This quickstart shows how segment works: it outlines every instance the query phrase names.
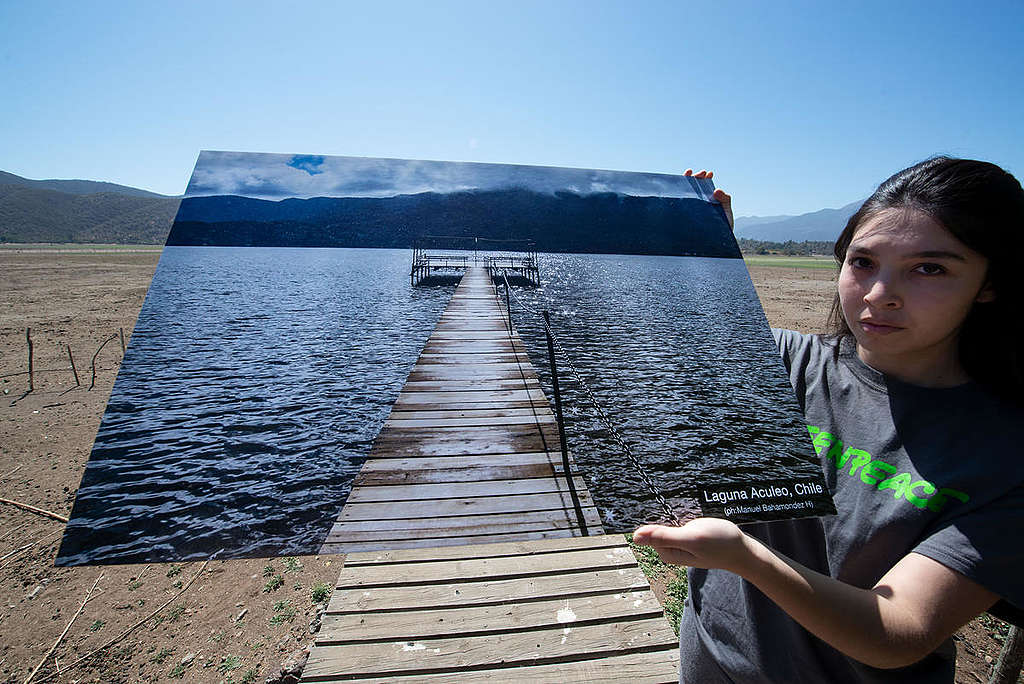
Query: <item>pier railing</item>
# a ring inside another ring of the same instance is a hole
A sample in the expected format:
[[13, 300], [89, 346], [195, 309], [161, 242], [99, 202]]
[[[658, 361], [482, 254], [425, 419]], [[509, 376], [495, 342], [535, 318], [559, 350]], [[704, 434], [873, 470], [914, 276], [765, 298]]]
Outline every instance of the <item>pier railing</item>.
[[494, 282], [498, 282], [505, 277], [509, 277], [518, 284], [538, 286], [540, 282], [537, 253], [533, 242], [520, 240], [497, 240], [488, 238], [453, 236], [426, 236], [416, 240], [413, 249], [410, 277], [412, 286], [433, 284], [453, 281], [472, 266], [483, 266]]
[[559, 352], [579, 386], [591, 404], [599, 420], [627, 459], [635, 472], [661, 508], [667, 524], [677, 525], [683, 522], [658, 487], [644, 465], [634, 453], [628, 443], [623, 439], [561, 343], [551, 326], [550, 313], [546, 310], [539, 312], [533, 309], [520, 300], [507, 277], [503, 279], [506, 302], [506, 312], [508, 329], [510, 334], [512, 329], [511, 304], [513, 298], [523, 311], [539, 317], [544, 327], [548, 348], [548, 355], [556, 405], [556, 422], [558, 428], [563, 459], [568, 458], [556, 360], [555, 349]]

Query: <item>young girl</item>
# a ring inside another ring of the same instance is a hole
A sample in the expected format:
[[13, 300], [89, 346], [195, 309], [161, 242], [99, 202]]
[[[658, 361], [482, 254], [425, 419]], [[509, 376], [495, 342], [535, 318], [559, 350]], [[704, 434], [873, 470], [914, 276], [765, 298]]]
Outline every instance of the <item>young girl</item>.
[[981, 612], [1024, 607], [1024, 568], [1021, 533], [1024, 529], [1024, 459], [1017, 432], [1023, 424], [1021, 343], [1024, 301], [1017, 264], [1024, 246], [1024, 191], [1016, 178], [990, 163], [941, 157], [920, 163], [888, 178], [852, 217], [834, 247], [840, 271], [832, 315], [833, 333], [826, 337], [774, 331], [839, 512], [837, 516], [743, 526], [719, 519], [696, 519], [681, 527], [643, 526], [635, 532], [634, 541], [653, 546], [665, 561], [689, 566], [689, 594], [680, 631], [682, 682], [953, 682], [956, 665], [951, 634]]

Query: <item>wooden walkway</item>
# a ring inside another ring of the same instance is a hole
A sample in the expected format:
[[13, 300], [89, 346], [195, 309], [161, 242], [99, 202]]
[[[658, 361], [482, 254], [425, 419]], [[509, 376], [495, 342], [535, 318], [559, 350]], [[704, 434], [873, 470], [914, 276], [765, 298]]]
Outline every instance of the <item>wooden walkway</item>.
[[678, 682], [677, 641], [622, 535], [603, 536], [597, 512], [582, 480], [572, 473], [591, 536], [582, 537], [566, 484], [554, 418], [517, 334], [509, 331], [492, 283], [483, 269], [467, 271], [400, 394], [321, 552], [348, 554], [301, 681], [441, 681], [482, 682], [495, 678], [527, 682]]
[[[409, 376], [355, 481], [351, 492], [320, 553], [328, 554], [370, 550], [426, 547], [577, 536], [581, 534], [564, 473], [555, 419], [515, 329], [511, 334], [493, 285], [484, 268], [469, 268]], [[573, 475], [589, 534], [602, 534], [600, 518], [582, 479]]]

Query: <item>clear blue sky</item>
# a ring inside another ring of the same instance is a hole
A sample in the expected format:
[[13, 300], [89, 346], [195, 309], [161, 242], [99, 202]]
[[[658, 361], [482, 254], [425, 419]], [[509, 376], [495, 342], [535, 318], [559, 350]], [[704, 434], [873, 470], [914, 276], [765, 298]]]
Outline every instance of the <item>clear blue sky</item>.
[[1018, 0], [968, 5], [962, 2], [750, 3], [456, 2], [365, 3], [149, 2], [0, 2], [0, 169], [31, 178], [102, 179], [170, 194], [182, 194], [200, 149], [329, 154], [515, 163], [677, 173], [689, 166], [714, 168], [718, 185], [735, 194], [738, 215], [792, 214], [845, 204], [865, 196], [889, 173], [935, 153], [987, 158], [1024, 177], [1024, 4]]

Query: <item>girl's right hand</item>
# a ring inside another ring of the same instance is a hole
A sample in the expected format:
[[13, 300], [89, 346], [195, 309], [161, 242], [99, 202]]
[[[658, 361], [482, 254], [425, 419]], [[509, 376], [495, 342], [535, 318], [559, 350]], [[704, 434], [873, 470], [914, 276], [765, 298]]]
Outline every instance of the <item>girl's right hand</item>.
[[[720, 203], [727, 217], [730, 228], [734, 228], [734, 220], [731, 202], [731, 196], [720, 189], [716, 189], [713, 194], [713, 198]], [[713, 178], [713, 171], [701, 170], [695, 174], [692, 169], [686, 169], [683, 176], [692, 176], [696, 178], [705, 178], [709, 179]]]
[[633, 533], [633, 543], [653, 547], [664, 562], [691, 567], [723, 569], [742, 575], [755, 558], [750, 538], [733, 523], [727, 520], [714, 518], [697, 518], [680, 527], [657, 525], [643, 525]]

